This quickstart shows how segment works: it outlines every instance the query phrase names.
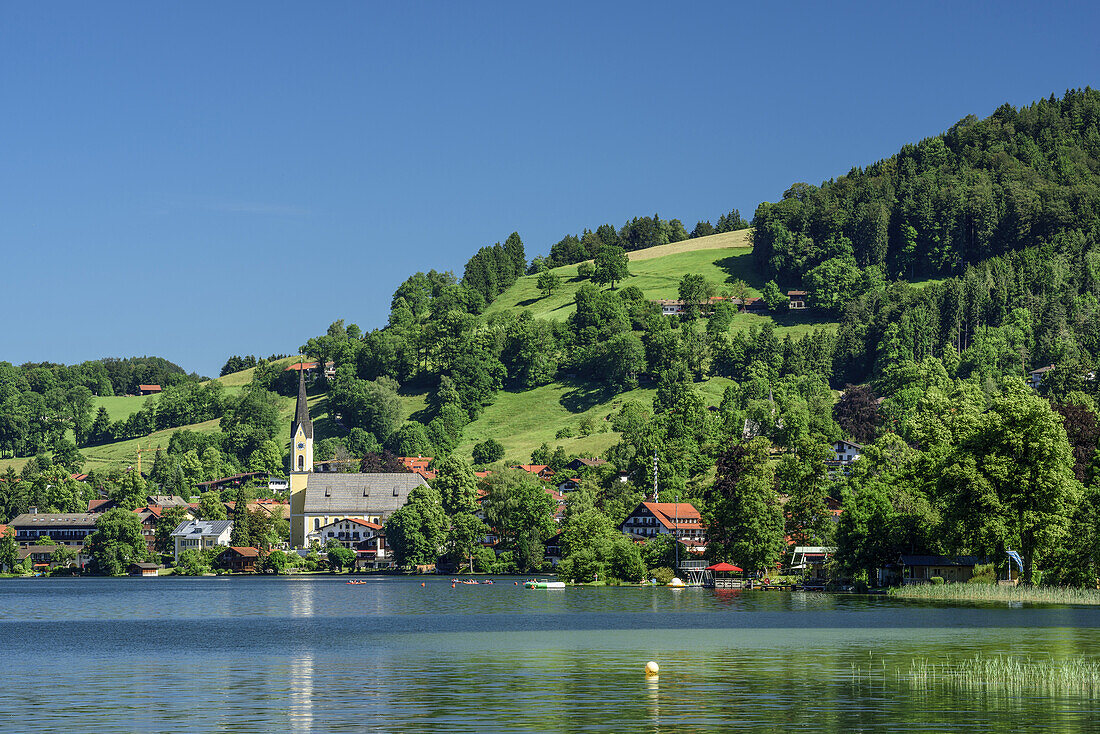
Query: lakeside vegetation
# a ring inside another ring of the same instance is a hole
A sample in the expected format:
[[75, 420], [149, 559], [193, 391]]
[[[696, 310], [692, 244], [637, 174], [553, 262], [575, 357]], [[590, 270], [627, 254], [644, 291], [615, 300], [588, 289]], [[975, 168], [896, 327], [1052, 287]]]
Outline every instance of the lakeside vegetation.
[[910, 661], [907, 668], [896, 666], [891, 669], [884, 658], [878, 668], [873, 662], [867, 667], [852, 665], [851, 678], [855, 684], [895, 683], [927, 691], [945, 688], [963, 688], [974, 692], [993, 689], [1014, 694], [1081, 695], [1092, 698], [1100, 695], [1100, 661], [1077, 657], [1064, 659], [1027, 657], [1016, 655], [978, 655], [956, 660], [931, 660], [927, 658], [917, 658]]
[[1050, 586], [1014, 586], [990, 584], [951, 584], [914, 584], [890, 588], [887, 593], [890, 597], [898, 599], [924, 601], [947, 601], [954, 602], [1054, 604], [1100, 606], [1100, 590]]

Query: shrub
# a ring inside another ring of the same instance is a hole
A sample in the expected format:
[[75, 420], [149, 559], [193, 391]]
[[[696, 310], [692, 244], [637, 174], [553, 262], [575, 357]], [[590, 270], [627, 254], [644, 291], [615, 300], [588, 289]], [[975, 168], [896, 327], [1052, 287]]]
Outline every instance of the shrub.
[[557, 430], [557, 432], [554, 438], [559, 439], [570, 438], [574, 436], [572, 429], [568, 427]]
[[972, 584], [995, 584], [997, 580], [996, 572], [993, 564], [980, 565], [975, 566], [973, 574], [967, 583]]
[[674, 577], [674, 573], [670, 567], [658, 567], [650, 570], [650, 577], [653, 578], [658, 585], [666, 585], [671, 582], [672, 578]]
[[942, 585], [946, 582], [942, 577], [936, 576], [932, 576], [934, 577], [930, 577], [930, 582], [934, 585]]
[[589, 436], [594, 432], [595, 428], [594, 420], [589, 416], [587, 416], [581, 420], [579, 428], [582, 436]]

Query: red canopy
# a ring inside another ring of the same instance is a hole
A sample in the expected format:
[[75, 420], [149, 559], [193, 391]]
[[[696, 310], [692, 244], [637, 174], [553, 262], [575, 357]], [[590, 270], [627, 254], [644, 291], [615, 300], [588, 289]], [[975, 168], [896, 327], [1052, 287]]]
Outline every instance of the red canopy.
[[742, 572], [744, 569], [728, 563], [722, 562], [707, 567], [706, 570], [723, 572]]

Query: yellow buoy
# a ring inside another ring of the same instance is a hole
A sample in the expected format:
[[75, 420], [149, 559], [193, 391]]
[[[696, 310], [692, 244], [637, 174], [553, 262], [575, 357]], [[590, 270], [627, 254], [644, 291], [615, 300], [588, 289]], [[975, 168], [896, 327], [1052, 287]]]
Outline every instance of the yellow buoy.
[[655, 661], [650, 661], [646, 664], [645, 669], [646, 675], [651, 676], [656, 676], [659, 672], [659, 666]]

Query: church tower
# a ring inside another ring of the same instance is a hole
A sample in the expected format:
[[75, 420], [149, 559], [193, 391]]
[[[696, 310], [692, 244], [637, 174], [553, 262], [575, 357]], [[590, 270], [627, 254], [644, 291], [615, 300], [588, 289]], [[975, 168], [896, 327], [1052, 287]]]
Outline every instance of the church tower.
[[313, 468], [313, 427], [309, 416], [304, 375], [304, 371], [299, 364], [299, 390], [294, 418], [291, 425], [290, 513], [291, 535], [291, 542], [294, 547], [303, 547], [305, 542], [305, 527], [304, 518], [305, 498], [308, 480]]

